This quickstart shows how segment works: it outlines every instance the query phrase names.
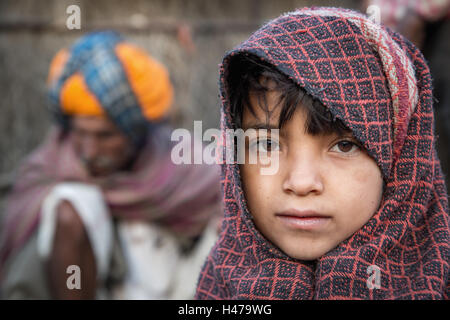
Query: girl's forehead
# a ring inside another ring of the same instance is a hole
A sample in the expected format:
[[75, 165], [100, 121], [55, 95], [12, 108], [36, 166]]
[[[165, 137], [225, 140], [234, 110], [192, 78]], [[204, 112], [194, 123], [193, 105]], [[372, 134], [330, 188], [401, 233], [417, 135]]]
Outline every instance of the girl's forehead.
[[279, 129], [278, 133], [281, 137], [289, 139], [299, 139], [301, 136], [306, 135], [325, 138], [345, 136], [349, 137], [353, 137], [353, 133], [350, 129], [344, 130], [328, 130], [314, 134], [308, 131], [308, 112], [303, 108], [297, 108], [291, 118], [284, 123], [280, 129], [279, 122], [279, 111], [275, 113], [275, 111], [272, 116], [267, 117], [265, 112], [258, 108], [259, 111], [255, 110], [255, 116], [248, 110], [244, 110], [243, 121], [243, 129], [264, 129], [268, 130]]
[[[264, 94], [249, 93], [249, 102], [251, 106], [244, 107], [242, 118], [242, 127], [244, 130], [249, 128], [258, 129], [280, 129], [279, 134], [287, 137], [289, 132], [297, 132], [299, 129], [303, 133], [319, 136], [352, 136], [353, 134], [351, 130], [343, 126], [342, 122], [338, 125], [330, 119], [324, 120], [325, 116], [321, 114], [323, 111], [316, 111], [318, 114], [312, 114], [311, 108], [305, 106], [304, 100], [301, 100], [293, 109], [292, 115], [284, 123], [280, 123], [280, 117], [284, 107], [282, 98], [283, 92], [272, 90]], [[321, 129], [310, 129], [315, 126]], [[325, 106], [321, 107], [326, 110]]]
[[249, 123], [263, 123], [266, 125], [272, 125], [276, 124], [278, 127], [278, 123], [282, 107], [279, 100], [281, 93], [277, 91], [269, 91], [263, 96], [250, 91], [249, 96], [249, 100], [250, 106], [244, 108], [243, 113], [243, 125], [244, 127], [249, 125]]

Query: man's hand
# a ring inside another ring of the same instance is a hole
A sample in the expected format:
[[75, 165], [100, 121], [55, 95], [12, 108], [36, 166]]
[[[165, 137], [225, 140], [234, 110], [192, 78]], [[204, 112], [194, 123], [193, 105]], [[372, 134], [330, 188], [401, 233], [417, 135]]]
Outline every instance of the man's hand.
[[[76, 210], [69, 201], [62, 201], [58, 207], [56, 221], [56, 228], [52, 253], [48, 262], [48, 273], [49, 285], [53, 298], [58, 299], [94, 299], [96, 294], [96, 270], [95, 259], [87, 233], [82, 220]], [[81, 289], [71, 289], [67, 287], [67, 280], [70, 275], [67, 272], [67, 268], [72, 265], [77, 265], [81, 271]]]

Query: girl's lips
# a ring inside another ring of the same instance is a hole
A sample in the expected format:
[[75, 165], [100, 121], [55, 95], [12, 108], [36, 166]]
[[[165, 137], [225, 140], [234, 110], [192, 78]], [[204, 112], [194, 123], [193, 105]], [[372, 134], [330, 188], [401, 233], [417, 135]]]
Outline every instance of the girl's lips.
[[278, 217], [282, 223], [291, 228], [306, 230], [311, 230], [318, 229], [326, 225], [331, 219], [330, 217], [320, 217], [316, 216], [306, 217], [300, 217], [280, 215], [277, 215], [277, 219]]
[[331, 216], [325, 216], [317, 213], [313, 211], [306, 211], [290, 210], [276, 215], [276, 217], [285, 225], [290, 228], [305, 230], [312, 230], [319, 229], [323, 227], [331, 220]]

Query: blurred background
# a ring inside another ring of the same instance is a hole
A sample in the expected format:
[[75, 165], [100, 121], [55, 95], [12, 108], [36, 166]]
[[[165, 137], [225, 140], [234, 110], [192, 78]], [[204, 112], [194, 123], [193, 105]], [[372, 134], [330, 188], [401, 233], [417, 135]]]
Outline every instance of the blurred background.
[[[270, 0], [135, 0], [131, 1], [109, 0], [0, 0], [0, 7], [0, 213], [4, 204], [4, 196], [13, 181], [14, 171], [22, 158], [40, 143], [51, 123], [47, 109], [46, 82], [49, 63], [56, 52], [61, 48], [72, 44], [74, 40], [86, 32], [98, 29], [115, 29], [143, 48], [168, 67], [175, 89], [175, 101], [171, 117], [172, 124], [192, 130], [194, 120], [202, 120], [204, 128], [219, 128], [218, 67], [224, 53], [245, 39], [264, 22], [285, 12], [304, 6], [338, 6], [361, 10], [364, 3], [357, 0], [334, 1]], [[65, 26], [69, 15], [66, 11], [67, 7], [75, 4], [81, 8], [81, 30], [70, 30]], [[440, 152], [443, 162], [447, 162], [449, 157], [447, 151], [448, 142], [444, 136]], [[448, 49], [440, 49], [439, 65], [445, 64], [450, 56]], [[436, 124], [443, 136], [448, 135], [448, 122]], [[448, 43], [448, 32], [438, 38]], [[448, 83], [438, 90], [448, 91]], [[448, 112], [442, 119], [448, 119]]]

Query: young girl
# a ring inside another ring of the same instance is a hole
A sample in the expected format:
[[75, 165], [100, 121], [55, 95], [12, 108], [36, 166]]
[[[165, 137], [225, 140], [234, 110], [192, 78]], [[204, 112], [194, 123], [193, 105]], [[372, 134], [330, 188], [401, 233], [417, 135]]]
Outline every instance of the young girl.
[[279, 129], [279, 135], [257, 130], [247, 139], [246, 156], [259, 150], [277, 160], [278, 170], [272, 175], [261, 175], [262, 163], [222, 164], [222, 187], [225, 205], [225, 217], [220, 238], [208, 257], [199, 279], [196, 298], [204, 299], [449, 299], [449, 243], [450, 237], [447, 192], [435, 146], [430, 72], [422, 55], [412, 44], [399, 35], [350, 10], [331, 8], [306, 8], [282, 16], [270, 22], [257, 31], [245, 42], [225, 56], [221, 69], [222, 129]]

